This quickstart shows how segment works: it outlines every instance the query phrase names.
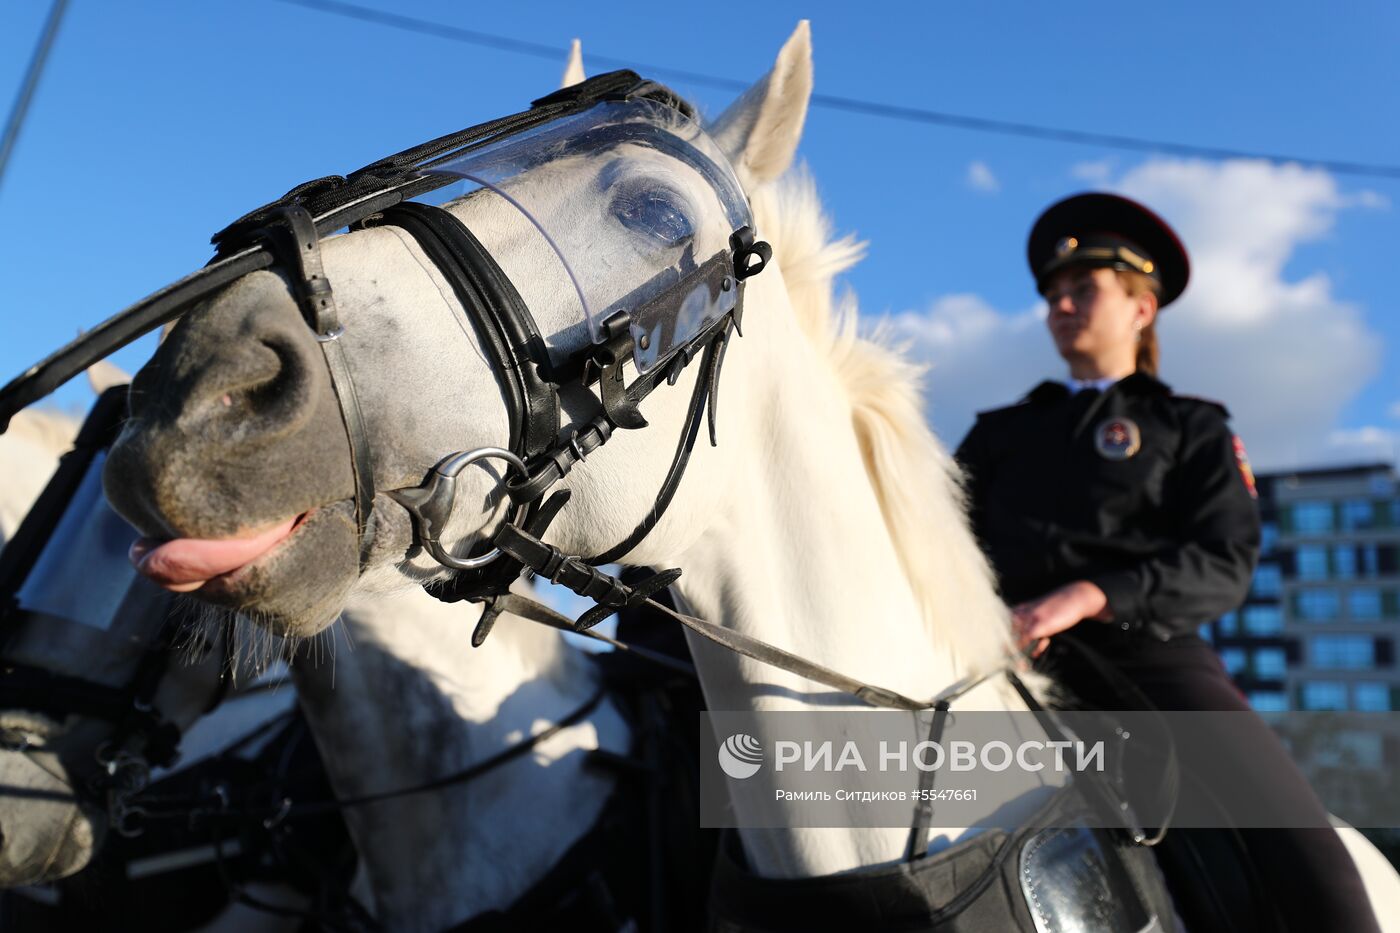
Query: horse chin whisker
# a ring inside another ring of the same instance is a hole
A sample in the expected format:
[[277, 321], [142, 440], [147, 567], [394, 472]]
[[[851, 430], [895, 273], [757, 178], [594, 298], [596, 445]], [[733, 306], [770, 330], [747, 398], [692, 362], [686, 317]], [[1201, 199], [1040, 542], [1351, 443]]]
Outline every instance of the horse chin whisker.
[[279, 662], [289, 661], [302, 649], [305, 642], [316, 637], [276, 634], [269, 627], [273, 617], [251, 610], [234, 610], [209, 604], [189, 595], [181, 595], [177, 600], [175, 611], [183, 613], [188, 620], [175, 647], [183, 664], [198, 664], [207, 660], [211, 652], [219, 651], [224, 654], [221, 664], [223, 675], [229, 677], [234, 686], [254, 680]]
[[187, 620], [174, 646], [183, 664], [197, 664], [203, 662], [212, 651], [219, 650], [223, 640], [225, 628], [233, 622], [228, 611], [201, 601], [186, 593], [177, 596], [171, 611], [183, 615]]

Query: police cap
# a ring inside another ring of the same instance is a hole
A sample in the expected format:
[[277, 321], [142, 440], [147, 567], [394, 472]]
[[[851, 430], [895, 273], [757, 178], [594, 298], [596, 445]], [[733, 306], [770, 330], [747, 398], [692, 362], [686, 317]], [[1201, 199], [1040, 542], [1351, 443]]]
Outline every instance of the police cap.
[[1051, 276], [1061, 269], [1072, 266], [1106, 267], [1144, 273], [1159, 283], [1159, 307], [1165, 307], [1182, 293], [1189, 278], [1189, 260], [1185, 249], [1172, 229], [1152, 211], [1128, 198], [1106, 193], [1082, 193], [1057, 202], [1042, 213], [1031, 230], [1027, 247], [1028, 260], [1039, 291], [1044, 292]]

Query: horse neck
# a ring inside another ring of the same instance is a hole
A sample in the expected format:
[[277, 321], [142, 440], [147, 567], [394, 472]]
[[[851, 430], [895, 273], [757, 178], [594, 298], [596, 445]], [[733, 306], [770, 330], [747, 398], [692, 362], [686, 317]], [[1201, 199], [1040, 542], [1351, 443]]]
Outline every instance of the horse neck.
[[[728, 405], [729, 420], [721, 419], [721, 443], [741, 451], [732, 483], [712, 506], [719, 511], [707, 530], [676, 562], [686, 570], [677, 589], [695, 613], [872, 684], [926, 699], [962, 676], [950, 646], [935, 640], [904, 570], [873, 488], [851, 422], [851, 403], [834, 373], [790, 317], [771, 313], [747, 315], [744, 338], [731, 352], [722, 392], [746, 403]], [[739, 830], [747, 856], [756, 871], [766, 876], [797, 877], [825, 874], [899, 858], [908, 830], [854, 829]], [[711, 709], [762, 711], [863, 707], [861, 702], [772, 667], [755, 663], [690, 637], [708, 703]], [[969, 694], [966, 708], [1007, 709], [1007, 696], [999, 687], [986, 687]], [[935, 827], [934, 836], [951, 842], [965, 830]], [[997, 625], [1004, 620], [967, 618], [966, 625]], [[959, 530], [930, 528], [929, 534], [954, 534]], [[751, 780], [774, 780], [767, 769]]]
[[[502, 617], [484, 647], [471, 649], [468, 638], [480, 610], [465, 604], [446, 605], [417, 590], [402, 595], [362, 598], [348, 606], [340, 624], [342, 640], [328, 661], [296, 667], [298, 694], [324, 759], [330, 783], [339, 798], [412, 786], [474, 765], [574, 711], [598, 689], [596, 670], [554, 632], [512, 616]], [[606, 700], [589, 719], [538, 746], [529, 754], [462, 785], [347, 810], [345, 815], [371, 885], [379, 919], [393, 929], [439, 929], [491, 908], [505, 908], [542, 875], [565, 849], [592, 826], [611, 790], [612, 782], [582, 768], [586, 750], [598, 747], [625, 754], [630, 734], [615, 708]]]
[[[762, 314], [747, 317], [744, 337], [731, 351], [721, 391], [732, 400], [722, 418], [720, 443], [738, 457], [728, 473], [733, 479], [716, 503], [718, 517], [680, 560], [685, 572], [679, 586], [688, 603], [731, 626], [868, 681], [918, 696], [930, 695], [957, 678], [949, 652], [933, 642], [881, 511], [851, 423], [851, 403], [836, 376], [789, 316]], [[721, 696], [757, 708], [792, 708], [793, 701], [743, 697], [743, 690]]]

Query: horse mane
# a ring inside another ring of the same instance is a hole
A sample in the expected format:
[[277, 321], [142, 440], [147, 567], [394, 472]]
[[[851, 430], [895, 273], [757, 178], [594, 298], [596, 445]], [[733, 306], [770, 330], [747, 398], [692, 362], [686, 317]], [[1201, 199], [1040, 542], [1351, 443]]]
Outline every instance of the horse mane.
[[772, 246], [800, 326], [846, 392], [863, 462], [896, 550], [933, 636], [950, 648], [955, 660], [976, 671], [1001, 664], [1011, 644], [1008, 611], [997, 596], [992, 572], [969, 529], [961, 471], [923, 418], [922, 377], [925, 368], [907, 359], [904, 347], [893, 345], [883, 326], [864, 336], [859, 332], [857, 299], [851, 291], [835, 294], [834, 279], [862, 259], [866, 246], [851, 234], [836, 239], [810, 173], [801, 166], [753, 193], [752, 200], [757, 227]]

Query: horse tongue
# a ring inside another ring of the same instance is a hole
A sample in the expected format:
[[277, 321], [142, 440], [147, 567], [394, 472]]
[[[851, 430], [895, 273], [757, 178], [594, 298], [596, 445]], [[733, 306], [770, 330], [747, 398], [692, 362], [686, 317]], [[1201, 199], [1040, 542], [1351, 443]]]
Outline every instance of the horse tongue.
[[180, 593], [197, 589], [210, 579], [246, 565], [270, 550], [289, 535], [297, 521], [294, 517], [249, 537], [225, 539], [174, 539], [162, 542], [143, 537], [132, 544], [129, 557], [138, 571], [160, 585]]

